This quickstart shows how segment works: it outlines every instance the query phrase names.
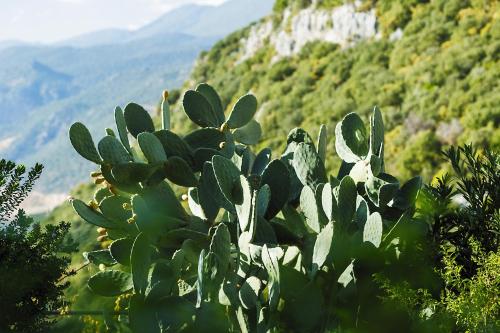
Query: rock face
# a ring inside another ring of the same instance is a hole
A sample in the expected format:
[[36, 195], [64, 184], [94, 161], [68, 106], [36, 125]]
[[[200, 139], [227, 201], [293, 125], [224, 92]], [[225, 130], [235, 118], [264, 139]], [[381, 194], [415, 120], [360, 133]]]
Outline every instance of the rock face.
[[380, 38], [377, 29], [377, 18], [374, 10], [366, 11], [358, 11], [359, 1], [351, 4], [346, 4], [330, 10], [318, 9], [314, 6], [304, 9], [293, 15], [289, 8], [284, 11], [282, 21], [276, 29], [270, 20], [264, 21], [254, 26], [250, 29], [248, 37], [242, 40], [243, 54], [239, 61], [243, 61], [251, 57], [268, 41], [274, 48], [276, 52], [275, 60], [298, 53], [306, 43], [313, 41], [324, 41], [338, 44], [342, 47], [348, 47], [362, 40], [370, 38]]

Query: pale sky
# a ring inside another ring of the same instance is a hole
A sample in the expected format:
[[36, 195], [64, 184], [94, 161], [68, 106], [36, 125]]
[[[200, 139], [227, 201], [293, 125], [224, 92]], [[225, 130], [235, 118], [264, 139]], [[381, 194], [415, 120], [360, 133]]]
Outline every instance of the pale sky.
[[162, 14], [176, 7], [191, 3], [218, 5], [226, 0], [0, 0], [0, 41], [7, 40], [16, 40], [47, 43], [61, 40], [81, 34], [106, 28], [115, 28], [134, 29], [150, 22]]

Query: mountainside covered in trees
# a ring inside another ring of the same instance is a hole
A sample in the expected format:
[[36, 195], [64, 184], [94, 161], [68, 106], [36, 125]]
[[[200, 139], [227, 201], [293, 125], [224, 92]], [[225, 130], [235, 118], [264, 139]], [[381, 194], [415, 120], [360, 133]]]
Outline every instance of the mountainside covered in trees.
[[[275, 5], [275, 13], [256, 24], [232, 34], [201, 55], [187, 86], [191, 87], [196, 82], [209, 82], [217, 89], [226, 103], [230, 97], [251, 91], [259, 98], [258, 119], [263, 126], [265, 136], [263, 144], [276, 148], [279, 139], [296, 125], [309, 130], [317, 129], [321, 123], [333, 125], [346, 114], [354, 111], [367, 115], [376, 104], [383, 112], [388, 129], [386, 153], [392, 163], [387, 168], [403, 178], [413, 174], [422, 174], [427, 181], [442, 169], [440, 152], [446, 145], [472, 142], [496, 147], [500, 145], [499, 117], [500, 87], [500, 7], [496, 1], [460, 1], [456, 0], [416, 1], [345, 1], [290, 1], [280, 0]], [[333, 136], [334, 129], [331, 125], [329, 130]]]

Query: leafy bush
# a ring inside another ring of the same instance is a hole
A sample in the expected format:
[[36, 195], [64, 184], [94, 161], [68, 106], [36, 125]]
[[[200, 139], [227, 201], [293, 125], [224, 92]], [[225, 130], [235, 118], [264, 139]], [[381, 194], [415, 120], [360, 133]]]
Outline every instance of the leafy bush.
[[67, 270], [69, 263], [69, 259], [58, 254], [74, 249], [67, 242], [66, 237], [69, 227], [69, 223], [62, 223], [56, 226], [49, 225], [43, 228], [30, 217], [26, 216], [23, 210], [17, 210], [18, 206], [28, 194], [36, 180], [42, 172], [42, 166], [38, 164], [25, 175], [26, 167], [1, 159], [0, 164], [0, 306], [2, 310], [0, 314], [0, 332], [45, 332], [52, 322], [48, 317], [48, 311], [58, 311], [63, 303], [61, 298], [63, 290], [67, 287], [67, 283], [59, 283], [62, 276], [70, 274]]
[[[74, 123], [70, 129], [70, 139], [76, 151], [83, 157], [98, 164], [101, 170], [93, 174], [96, 183], [103, 185], [88, 205], [75, 198], [72, 203], [76, 212], [88, 222], [106, 230], [111, 243], [108, 249], [88, 253], [87, 257], [93, 264], [110, 267], [90, 277], [89, 286], [96, 294], [111, 297], [128, 294], [128, 318], [131, 329], [137, 332], [189, 332], [264, 331], [271, 330], [304, 332], [337, 330], [383, 332], [396, 332], [407, 326], [411, 318], [383, 304], [379, 297], [383, 291], [372, 277], [378, 273], [425, 285], [428, 279], [413, 275], [422, 270], [413, 230], [419, 227], [412, 219], [422, 179], [416, 177], [403, 184], [385, 171], [384, 150], [384, 127], [380, 111], [376, 107], [371, 114], [369, 132], [357, 114], [349, 113], [336, 127], [335, 149], [342, 160], [337, 176], [326, 173], [328, 136], [326, 126], [321, 126], [316, 144], [308, 133], [297, 127], [287, 137], [285, 151], [275, 160], [267, 147], [255, 154], [249, 146], [258, 142], [262, 134], [259, 123], [252, 119], [257, 109], [256, 97], [248, 94], [237, 100], [227, 118], [220, 97], [210, 85], [200, 84], [196, 89], [187, 91], [183, 97], [184, 112], [199, 128], [180, 136], [171, 131], [169, 104], [165, 97], [162, 103], [162, 128], [158, 130], [147, 112], [134, 102], [115, 110], [117, 133], [109, 129], [96, 147], [88, 130], [82, 123]], [[181, 199], [173, 191], [187, 187]], [[136, 145], [129, 143], [130, 135], [136, 139]]]

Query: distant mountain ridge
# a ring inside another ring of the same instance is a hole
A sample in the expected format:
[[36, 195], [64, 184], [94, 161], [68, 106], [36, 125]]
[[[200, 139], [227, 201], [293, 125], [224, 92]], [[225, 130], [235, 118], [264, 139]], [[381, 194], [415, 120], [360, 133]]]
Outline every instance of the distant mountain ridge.
[[[273, 0], [230, 0], [217, 7], [192, 5], [181, 7], [164, 15], [150, 24], [135, 31], [105, 30], [81, 36], [52, 45], [35, 45], [11, 42], [3, 48], [0, 42], [0, 156], [31, 165], [37, 162], [43, 163], [46, 167], [36, 191], [55, 194], [67, 193], [76, 183], [86, 180], [86, 176], [94, 166], [83, 161], [74, 153], [67, 136], [67, 130], [72, 122], [83, 121], [94, 134], [113, 124], [112, 111], [116, 105], [124, 106], [131, 101], [137, 102], [152, 110], [159, 99], [162, 89], [177, 89], [188, 76], [199, 52], [207, 49], [219, 38], [269, 13], [273, 4]], [[234, 19], [221, 20], [220, 16]]]

